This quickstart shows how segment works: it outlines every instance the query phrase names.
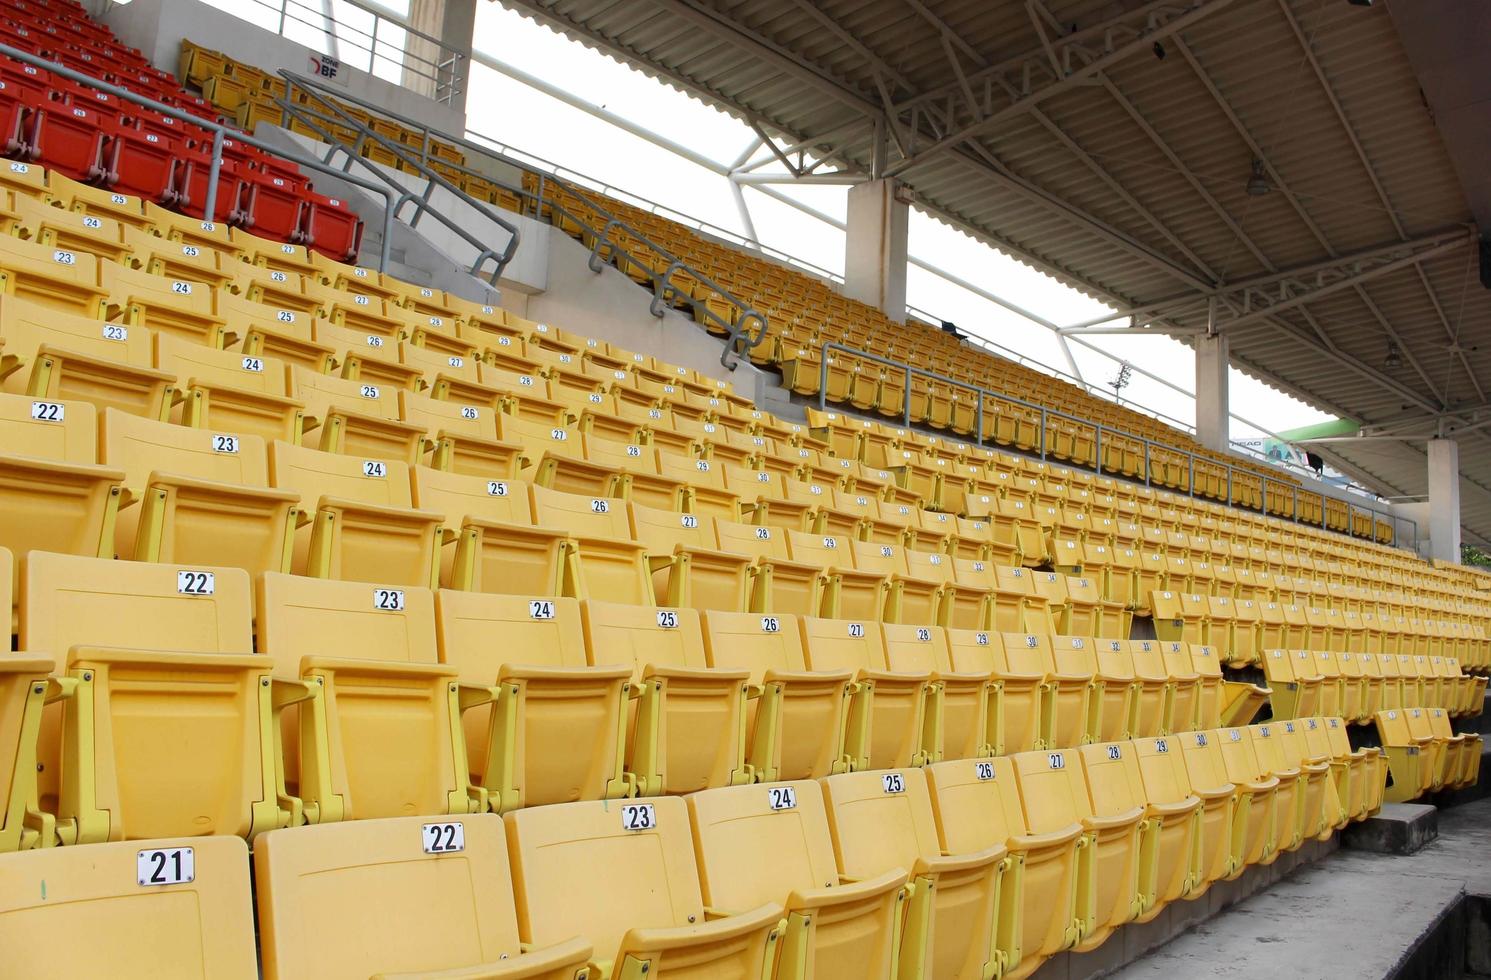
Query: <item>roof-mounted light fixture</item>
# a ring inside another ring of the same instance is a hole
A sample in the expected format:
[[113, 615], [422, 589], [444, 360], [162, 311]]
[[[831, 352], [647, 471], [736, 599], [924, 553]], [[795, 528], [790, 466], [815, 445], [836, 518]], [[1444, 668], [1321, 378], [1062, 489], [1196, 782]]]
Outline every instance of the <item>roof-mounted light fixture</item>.
[[1263, 163], [1260, 159], [1253, 159], [1251, 167], [1251, 173], [1246, 185], [1246, 194], [1257, 197], [1267, 195], [1272, 189], [1272, 185], [1265, 171]]

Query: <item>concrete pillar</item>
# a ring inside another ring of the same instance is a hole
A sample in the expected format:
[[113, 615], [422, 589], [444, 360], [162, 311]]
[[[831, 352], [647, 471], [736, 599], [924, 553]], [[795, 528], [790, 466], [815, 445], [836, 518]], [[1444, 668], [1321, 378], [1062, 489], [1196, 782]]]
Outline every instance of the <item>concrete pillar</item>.
[[1437, 562], [1460, 564], [1461, 558], [1460, 478], [1458, 460], [1458, 444], [1454, 439], [1436, 438], [1427, 442], [1428, 472], [1430, 556]]
[[905, 322], [907, 260], [908, 204], [897, 196], [898, 183], [891, 179], [880, 179], [851, 186], [848, 192], [845, 265], [845, 295], [879, 309], [896, 322]]
[[[445, 46], [460, 53], [462, 57], [453, 67], [440, 71], [438, 81], [454, 87], [456, 93], [449, 103], [463, 113], [466, 101], [477, 0], [411, 0], [408, 22], [411, 27], [427, 35], [440, 39]], [[443, 92], [437, 93], [436, 80], [425, 76], [438, 70], [430, 63], [443, 61], [439, 48], [418, 38], [408, 37], [406, 45], [407, 52], [421, 60], [410, 59], [417, 70], [406, 64], [403, 81], [404, 86], [432, 98], [443, 97]]]
[[1215, 451], [1226, 451], [1229, 443], [1230, 425], [1228, 384], [1229, 380], [1229, 343], [1224, 333], [1197, 336], [1195, 344], [1195, 405], [1197, 438], [1204, 446]]

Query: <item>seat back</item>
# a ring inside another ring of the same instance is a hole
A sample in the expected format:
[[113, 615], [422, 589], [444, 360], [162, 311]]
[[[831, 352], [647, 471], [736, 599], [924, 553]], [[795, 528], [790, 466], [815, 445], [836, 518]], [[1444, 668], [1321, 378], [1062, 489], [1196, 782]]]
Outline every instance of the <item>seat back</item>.
[[247, 850], [243, 841], [232, 837], [200, 837], [39, 849], [9, 854], [0, 863], [0, 947], [5, 948], [5, 972], [30, 977], [139, 976], [184, 977], [221, 977], [230, 980], [253, 980], [258, 976]]
[[668, 609], [586, 600], [581, 603], [582, 621], [591, 663], [595, 665], [619, 664], [632, 667], [635, 679], [640, 680], [647, 665], [705, 668], [706, 662], [698, 612], [692, 609]]
[[625, 541], [632, 539], [626, 501], [615, 498], [595, 497], [561, 492], [534, 485], [531, 490], [535, 521], [540, 526], [569, 531], [575, 535]]
[[5, 453], [71, 463], [95, 463], [97, 449], [97, 415], [93, 404], [79, 400], [51, 400], [29, 396], [0, 393], [0, 443]]
[[1028, 834], [1011, 757], [997, 757], [987, 759], [945, 761], [924, 768], [942, 848], [949, 853], [968, 853], [1007, 843], [1010, 839]]
[[822, 790], [816, 781], [804, 780], [704, 790], [686, 797], [692, 826], [704, 905], [718, 909], [745, 910], [782, 900], [793, 891], [806, 892], [836, 886], [839, 880]]
[[[593, 943], [598, 959], [614, 957], [627, 931], [703, 924], [705, 916], [687, 805], [679, 796], [643, 800], [580, 802], [516, 810], [504, 815], [521, 941], [543, 946], [581, 935]], [[609, 885], [604, 888], [576, 888], [574, 884], [594, 875], [603, 868]]]
[[443, 514], [448, 528], [459, 528], [467, 518], [522, 525], [532, 525], [532, 511], [528, 484], [520, 480], [492, 479], [419, 466], [414, 468], [411, 501], [417, 508]]
[[846, 773], [827, 777], [821, 781], [839, 867], [847, 876], [865, 878], [896, 869], [912, 869], [919, 857], [932, 857], [941, 853], [925, 772], [919, 768], [902, 769]]
[[648, 507], [634, 503], [627, 503], [631, 524], [631, 536], [646, 547], [651, 554], [670, 555], [678, 546], [706, 550], [717, 548], [714, 518], [707, 515], [685, 514]]
[[300, 492], [303, 509], [312, 510], [322, 497], [346, 498], [363, 503], [402, 508], [410, 508], [412, 500], [408, 466], [400, 461], [341, 455], [293, 445], [277, 440], [271, 444], [269, 455], [271, 486]]
[[1054, 833], [1093, 816], [1079, 753], [1073, 750], [1021, 752], [1011, 757], [1027, 827], [1032, 834]]
[[[494, 814], [441, 817], [413, 817], [325, 824], [270, 832], [255, 840], [254, 857], [260, 936], [266, 978], [321, 977], [364, 977], [387, 973], [440, 971], [505, 960], [521, 962], [511, 876], [502, 819]], [[387, 929], [388, 915], [396, 916], [401, 928]]]
[[[111, 764], [91, 788], [102, 809], [119, 808], [110, 818], [109, 834], [136, 838], [198, 832], [247, 833], [247, 801], [260, 801], [258, 744], [247, 739], [259, 730], [257, 692], [181, 683], [191, 670], [152, 669], [147, 655], [125, 655], [120, 663], [100, 661], [91, 649], [101, 647], [217, 654], [252, 654], [252, 590], [244, 570], [126, 562], [33, 552], [26, 563], [21, 593], [19, 649], [52, 656], [63, 673], [70, 663], [105, 664], [87, 670], [99, 712], [137, 720], [95, 733], [97, 751], [109, 753]], [[38, 751], [38, 787], [43, 809], [56, 814], [62, 742], [60, 710], [54, 706], [44, 716]], [[191, 779], [194, 792], [183, 792], [182, 774], [216, 774], [217, 779]], [[161, 756], [163, 731], [172, 738], [169, 762]]]
[[125, 470], [127, 486], [137, 494], [144, 490], [152, 473], [176, 474], [233, 485], [264, 487], [268, 481], [267, 456], [263, 439], [257, 436], [222, 432], [154, 421], [108, 408], [103, 412], [100, 437], [101, 463]]

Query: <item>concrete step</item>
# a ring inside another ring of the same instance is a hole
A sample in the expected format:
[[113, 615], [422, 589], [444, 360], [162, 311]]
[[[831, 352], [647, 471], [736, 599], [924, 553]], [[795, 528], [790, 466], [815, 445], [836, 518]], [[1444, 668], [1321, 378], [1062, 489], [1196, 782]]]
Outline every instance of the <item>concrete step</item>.
[[1345, 848], [1297, 871], [1260, 893], [1204, 921], [1167, 944], [1116, 969], [1109, 975], [1124, 980], [1159, 980], [1256, 976], [1305, 980], [1459, 978], [1480, 964], [1468, 955], [1478, 923], [1471, 920], [1484, 913], [1485, 903], [1466, 898], [1491, 894], [1491, 863], [1484, 858], [1491, 843], [1491, 801], [1481, 801], [1438, 813], [1440, 836], [1412, 855], [1388, 854]]

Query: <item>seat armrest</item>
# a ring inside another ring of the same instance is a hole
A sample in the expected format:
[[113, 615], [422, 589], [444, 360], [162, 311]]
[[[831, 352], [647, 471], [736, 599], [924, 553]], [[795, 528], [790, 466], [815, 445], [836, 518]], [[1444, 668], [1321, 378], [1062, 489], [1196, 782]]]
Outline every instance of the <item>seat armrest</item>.
[[389, 518], [405, 518], [438, 524], [443, 522], [444, 515], [431, 511], [367, 503], [351, 499], [324, 495], [318, 502], [318, 508], [343, 511], [349, 513], [360, 513]]
[[1009, 852], [1004, 845], [995, 845], [978, 851], [962, 854], [919, 857], [914, 863], [911, 872], [913, 877], [929, 874], [938, 875], [959, 871], [970, 870], [992, 865], [1004, 859]]
[[147, 481], [147, 488], [159, 485], [218, 493], [231, 494], [246, 498], [250, 497], [266, 501], [279, 501], [291, 503], [297, 503], [301, 497], [298, 493], [290, 490], [225, 483], [178, 473], [152, 471]]
[[1112, 829], [1119, 829], [1142, 820], [1145, 815], [1145, 808], [1137, 806], [1109, 817], [1084, 817], [1082, 821], [1085, 829], [1092, 831], [1100, 831]]
[[510, 680], [571, 680], [626, 679], [632, 675], [632, 668], [619, 665], [603, 665], [591, 667], [553, 667], [540, 665], [504, 664], [499, 668], [498, 683]]
[[702, 668], [671, 666], [661, 666], [646, 664], [643, 673], [644, 678], [660, 677], [666, 679], [731, 682], [735, 683], [747, 681], [749, 677], [749, 669]]
[[845, 881], [835, 887], [821, 888], [795, 889], [789, 893], [786, 906], [788, 912], [803, 910], [820, 910], [855, 902], [880, 894], [897, 891], [906, 884], [909, 875], [903, 870], [893, 870], [872, 878], [851, 882]]
[[301, 658], [301, 669], [302, 675], [310, 671], [328, 671], [340, 674], [368, 674], [389, 677], [426, 678], [433, 679], [458, 677], [456, 668], [442, 664], [389, 661], [313, 656]]
[[1014, 836], [1009, 839], [1009, 847], [1013, 850], [1027, 851], [1052, 847], [1074, 842], [1084, 835], [1084, 829], [1080, 824], [1074, 823], [1063, 829], [1046, 833]]
[[653, 951], [670, 950], [675, 951], [691, 947], [712, 945], [772, 927], [783, 918], [783, 907], [773, 902], [723, 919], [709, 920], [695, 925], [631, 929], [624, 935], [617, 958], [618, 962], [628, 953], [646, 954]]
[[550, 977], [562, 969], [579, 969], [589, 963], [594, 948], [584, 938], [577, 938], [532, 951], [526, 949], [519, 955], [492, 962], [442, 970], [375, 974], [371, 980], [533, 980]]

